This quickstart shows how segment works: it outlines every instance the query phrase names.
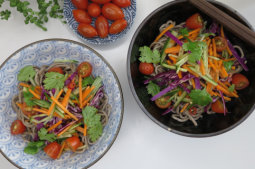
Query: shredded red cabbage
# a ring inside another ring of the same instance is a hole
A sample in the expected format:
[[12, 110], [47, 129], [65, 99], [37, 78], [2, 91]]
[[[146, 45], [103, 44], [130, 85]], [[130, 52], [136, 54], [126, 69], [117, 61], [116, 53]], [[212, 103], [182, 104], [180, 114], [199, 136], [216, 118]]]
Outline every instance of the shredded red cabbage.
[[44, 86], [41, 85], [40, 87], [42, 90], [42, 92], [40, 98], [42, 100], [46, 100], [46, 98], [44, 94], [45, 91]]
[[171, 70], [164, 72], [160, 73], [155, 76], [148, 79], [144, 81], [144, 84], [150, 83], [149, 82], [157, 79], [160, 78], [164, 77], [168, 75], [169, 76], [173, 75], [177, 75], [175, 70]]
[[201, 62], [197, 60], [197, 64], [201, 65]]
[[224, 97], [222, 92], [220, 90], [219, 92], [221, 96], [224, 108], [224, 116], [226, 116], [226, 109]]
[[165, 115], [169, 113], [173, 110], [173, 107], [171, 107], [168, 109], [163, 113], [161, 114], [164, 115]]
[[183, 90], [189, 94], [191, 91], [186, 87], [182, 84], [179, 84], [180, 87], [184, 89]]
[[219, 35], [220, 35], [220, 26], [215, 22], [217, 21], [213, 21], [210, 27], [209, 26], [209, 30], [206, 30], [205, 33], [213, 33]]
[[[57, 131], [53, 132], [56, 134], [60, 133], [62, 131], [69, 126], [77, 122], [75, 120], [65, 125]], [[80, 119], [82, 118], [78, 118], [78, 120]]]
[[75, 76], [75, 75], [79, 75], [77, 74], [79, 73], [75, 72], [65, 81], [65, 86], [69, 85]]
[[51, 88], [53, 89], [51, 90], [53, 95], [55, 95], [56, 89], [55, 88]]
[[179, 45], [182, 46], [183, 44], [183, 42], [182, 42], [176, 37], [171, 33], [168, 31], [164, 34], [169, 37], [173, 40]]
[[101, 86], [98, 90], [95, 96], [90, 103], [90, 106], [99, 106], [99, 100], [104, 96], [103, 89], [104, 86]]
[[197, 77], [194, 78], [196, 89], [200, 89], [201, 91], [200, 79]]
[[82, 110], [77, 106], [78, 107], [74, 107], [70, 105], [69, 104], [67, 108], [71, 113], [75, 113], [82, 112]]

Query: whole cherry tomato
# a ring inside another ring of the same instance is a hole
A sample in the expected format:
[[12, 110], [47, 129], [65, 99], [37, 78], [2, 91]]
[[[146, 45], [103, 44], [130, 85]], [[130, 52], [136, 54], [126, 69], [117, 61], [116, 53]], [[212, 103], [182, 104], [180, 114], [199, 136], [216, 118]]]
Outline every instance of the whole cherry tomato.
[[16, 120], [12, 123], [11, 127], [11, 131], [12, 135], [14, 135], [21, 134], [25, 132], [26, 128], [22, 121], [20, 120]]
[[131, 1], [129, 0], [112, 0], [112, 4], [113, 3], [120, 7], [120, 8], [124, 8], [130, 6], [131, 5]]
[[94, 3], [90, 3], [92, 4], [89, 4], [88, 9], [87, 8], [88, 14], [92, 17], [96, 17], [100, 16], [101, 12], [101, 8], [98, 4]]
[[95, 26], [97, 31], [99, 35], [99, 37], [104, 38], [106, 38], [108, 35], [109, 28], [109, 24], [107, 20], [104, 16], [102, 16], [102, 15], [98, 17], [95, 22]]
[[73, 151], [73, 152], [77, 150], [77, 149], [80, 145], [80, 141], [78, 137], [76, 136], [72, 136], [74, 137], [71, 137], [65, 140], [66, 144], [67, 144], [71, 151]]
[[119, 19], [121, 20], [117, 20], [110, 26], [109, 33], [112, 34], [117, 34], [124, 30], [127, 26], [127, 21], [124, 19]]
[[217, 52], [221, 52], [225, 50], [226, 48], [227, 50], [228, 43], [226, 39], [220, 36], [218, 36], [213, 39], [215, 39], [216, 49]]
[[88, 24], [82, 23], [80, 24], [79, 24], [77, 29], [79, 33], [83, 36], [87, 38], [92, 38], [98, 35], [97, 31], [96, 30], [93, 26], [92, 26]]
[[162, 109], [166, 109], [167, 108], [171, 105], [171, 101], [168, 102], [168, 101], [170, 98], [170, 96], [163, 96], [155, 100], [156, 105], [160, 108]]
[[48, 72], [56, 72], [62, 74], [63, 74], [63, 70], [59, 67], [55, 67], [51, 68]]
[[224, 108], [223, 103], [219, 100], [215, 101], [217, 102], [212, 103], [212, 107], [211, 105], [212, 111], [213, 111], [217, 113], [224, 113]]
[[232, 77], [232, 84], [235, 84], [235, 89], [237, 90], [241, 90], [245, 88], [249, 85], [249, 81], [244, 75], [240, 74], [234, 74]]
[[88, 6], [88, 0], [72, 0], [73, 5], [77, 8], [79, 9], [86, 10]]
[[90, 0], [93, 2], [99, 4], [105, 4], [110, 2], [112, 0]]
[[82, 77], [87, 77], [91, 74], [92, 70], [92, 66], [87, 62], [83, 62], [78, 66], [77, 70], [78, 74]]
[[186, 26], [190, 29], [195, 29], [202, 28], [204, 26], [204, 22], [202, 16], [198, 13], [195, 14], [188, 18], [186, 22]]
[[57, 159], [57, 157], [60, 151], [61, 147], [57, 142], [55, 142], [48, 144], [44, 149], [45, 153], [49, 156], [54, 159]]
[[141, 62], [139, 66], [139, 70], [142, 74], [149, 75], [153, 73], [154, 71], [154, 67], [152, 63]]
[[33, 106], [27, 106], [26, 102], [23, 102], [22, 108], [22, 112], [26, 115], [35, 115], [36, 113], [37, 112], [32, 109], [34, 108], [39, 108], [37, 105]]
[[75, 20], [79, 23], [85, 23], [90, 24], [92, 22], [92, 18], [90, 16], [86, 11], [80, 9], [77, 9], [73, 10], [73, 15]]
[[122, 19], [124, 18], [124, 14], [122, 10], [116, 5], [111, 3], [108, 3], [104, 5], [102, 9], [102, 13], [104, 17], [105, 16], [107, 19], [112, 20], [117, 20]]

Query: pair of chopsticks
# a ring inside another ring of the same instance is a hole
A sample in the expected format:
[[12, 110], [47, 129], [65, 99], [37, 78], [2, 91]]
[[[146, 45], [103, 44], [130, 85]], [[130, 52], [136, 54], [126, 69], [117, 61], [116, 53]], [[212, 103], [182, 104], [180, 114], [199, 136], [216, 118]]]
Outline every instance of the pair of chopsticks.
[[205, 0], [188, 0], [189, 2], [206, 14], [215, 20], [219, 23], [224, 27], [233, 33], [246, 42], [252, 46], [255, 47], [255, 32], [245, 26], [233, 18], [214, 6], [210, 3]]

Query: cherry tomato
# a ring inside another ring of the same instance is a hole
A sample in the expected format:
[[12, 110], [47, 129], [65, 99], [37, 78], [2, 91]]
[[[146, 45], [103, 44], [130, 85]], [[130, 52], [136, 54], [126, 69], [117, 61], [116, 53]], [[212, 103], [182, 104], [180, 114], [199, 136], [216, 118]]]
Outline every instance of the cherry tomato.
[[166, 109], [167, 108], [171, 105], [171, 101], [167, 102], [170, 98], [170, 96], [166, 96], [166, 97], [163, 96], [155, 100], [155, 102], [158, 107], [162, 109]]
[[234, 74], [232, 77], [232, 84], [235, 84], [235, 89], [237, 90], [241, 90], [245, 88], [249, 85], [249, 81], [244, 75], [240, 74]]
[[37, 105], [33, 106], [27, 106], [26, 102], [23, 102], [22, 108], [22, 112], [26, 115], [35, 115], [36, 113], [37, 112], [32, 109], [34, 108], [39, 108]]
[[110, 2], [112, 0], [90, 0], [93, 2], [99, 4], [105, 4]]
[[127, 26], [127, 21], [124, 19], [119, 19], [121, 20], [117, 20], [110, 26], [109, 33], [112, 34], [117, 34], [124, 30]]
[[92, 22], [92, 18], [90, 16], [86, 11], [80, 9], [77, 9], [73, 10], [73, 15], [75, 20], [79, 23], [85, 23], [90, 24]]
[[214, 112], [219, 113], [224, 113], [224, 108], [223, 103], [219, 100], [215, 101], [217, 102], [212, 103], [212, 106], [211, 107]]
[[88, 0], [72, 0], [73, 5], [77, 8], [79, 9], [86, 10], [88, 6]]
[[91, 65], [87, 62], [83, 62], [78, 66], [77, 70], [78, 74], [83, 77], [87, 77], [91, 74], [92, 70], [92, 69]]
[[202, 28], [204, 26], [204, 22], [202, 16], [198, 13], [195, 14], [188, 18], [186, 22], [186, 26], [190, 29], [195, 29]]
[[49, 156], [54, 159], [57, 159], [57, 157], [60, 151], [61, 147], [57, 142], [55, 142], [48, 144], [44, 149], [45, 153]]
[[[68, 145], [66, 143], [64, 149], [66, 151], [70, 151], [70, 149]], [[79, 147], [83, 146], [83, 142], [80, 142], [80, 143]]]
[[51, 68], [48, 72], [56, 72], [62, 74], [63, 74], [63, 70], [59, 67], [55, 67]]
[[189, 110], [190, 115], [196, 115], [197, 111], [197, 108], [195, 107], [191, 107]]
[[225, 50], [226, 49], [227, 49], [228, 44], [226, 39], [222, 37], [218, 36], [213, 39], [215, 39], [216, 49], [217, 52], [221, 52]]
[[101, 8], [98, 4], [94, 3], [90, 3], [92, 4], [89, 4], [88, 9], [87, 8], [88, 14], [92, 17], [96, 17], [100, 16], [101, 12]]
[[11, 131], [12, 135], [14, 135], [21, 134], [25, 132], [26, 128], [22, 121], [20, 120], [16, 120], [12, 123], [11, 127]]
[[131, 5], [131, 1], [129, 0], [112, 0], [112, 4], [113, 3], [120, 7], [120, 8], [124, 8], [130, 6]]
[[71, 82], [68, 86], [69, 89], [71, 89], [75, 88], [75, 83], [73, 82]]
[[98, 17], [95, 22], [95, 26], [97, 31], [99, 35], [99, 37], [104, 38], [106, 38], [108, 35], [109, 28], [109, 24], [107, 20], [104, 16], [102, 16], [102, 15]]
[[83, 36], [87, 38], [92, 38], [98, 35], [97, 31], [96, 30], [93, 26], [92, 26], [88, 24], [82, 23], [80, 24], [79, 24], [77, 29], [79, 33]]
[[141, 62], [139, 66], [139, 70], [142, 74], [149, 75], [153, 73], [154, 71], [154, 67], [152, 63]]
[[111, 3], [108, 3], [104, 5], [102, 9], [102, 13], [104, 17], [105, 16], [107, 19], [112, 20], [118, 20], [124, 18], [124, 14], [122, 10], [116, 5]]
[[70, 149], [70, 150], [74, 152], [74, 151], [78, 150], [77, 149], [80, 145], [80, 141], [78, 137], [77, 136], [73, 136], [65, 140], [66, 142], [66, 143]]

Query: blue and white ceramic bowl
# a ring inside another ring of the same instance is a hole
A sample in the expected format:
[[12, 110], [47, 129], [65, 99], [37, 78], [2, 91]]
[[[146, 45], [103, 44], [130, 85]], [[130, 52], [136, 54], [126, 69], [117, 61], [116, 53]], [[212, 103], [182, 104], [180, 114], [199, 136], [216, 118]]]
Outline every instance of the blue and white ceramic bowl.
[[[61, 39], [50, 39], [48, 40], [44, 40], [32, 43], [20, 49], [8, 58], [0, 67], [0, 151], [11, 163], [20, 168], [33, 169], [37, 168], [60, 169], [64, 168], [68, 169], [87, 168], [96, 163], [99, 159], [103, 157], [110, 148], [115, 140], [120, 129], [122, 120], [124, 107], [122, 91], [119, 81], [114, 71], [104, 58], [94, 50], [80, 43], [73, 41]], [[109, 103], [112, 107], [112, 109], [108, 124], [104, 128], [102, 136], [98, 142], [82, 154], [78, 154], [72, 158], [69, 158], [72, 152], [66, 152], [57, 160], [51, 159], [44, 151], [40, 151], [37, 155], [29, 155], [23, 152], [23, 150], [26, 146], [26, 144], [19, 135], [13, 136], [10, 132], [11, 123], [16, 120], [17, 116], [11, 106], [11, 98], [18, 93], [17, 84], [18, 84], [17, 77], [19, 70], [28, 65], [35, 65], [39, 67], [43, 65], [49, 65], [57, 58], [70, 59], [79, 61], [80, 63], [84, 61], [89, 62], [93, 68], [93, 76], [102, 76], [105, 91], [109, 97]]]
[[[77, 9], [72, 3], [71, 0], [65, 0], [64, 3], [64, 15], [66, 20], [68, 24], [76, 35], [82, 39], [88, 42], [95, 44], [106, 44], [111, 43], [125, 36], [132, 26], [136, 15], [136, 0], [131, 0], [131, 6], [130, 6], [126, 8], [121, 8], [124, 13], [125, 17], [124, 19], [126, 20], [128, 24], [125, 30], [117, 34], [109, 34], [107, 38], [100, 38], [99, 36], [92, 38], [86, 38], [81, 35], [77, 30], [77, 28], [79, 24], [74, 18], [73, 15], [72, 10]], [[95, 22], [96, 18], [92, 18], [92, 22], [91, 25], [94, 26], [95, 26]], [[109, 25], [110, 25], [114, 22], [109, 20], [108, 19]]]

